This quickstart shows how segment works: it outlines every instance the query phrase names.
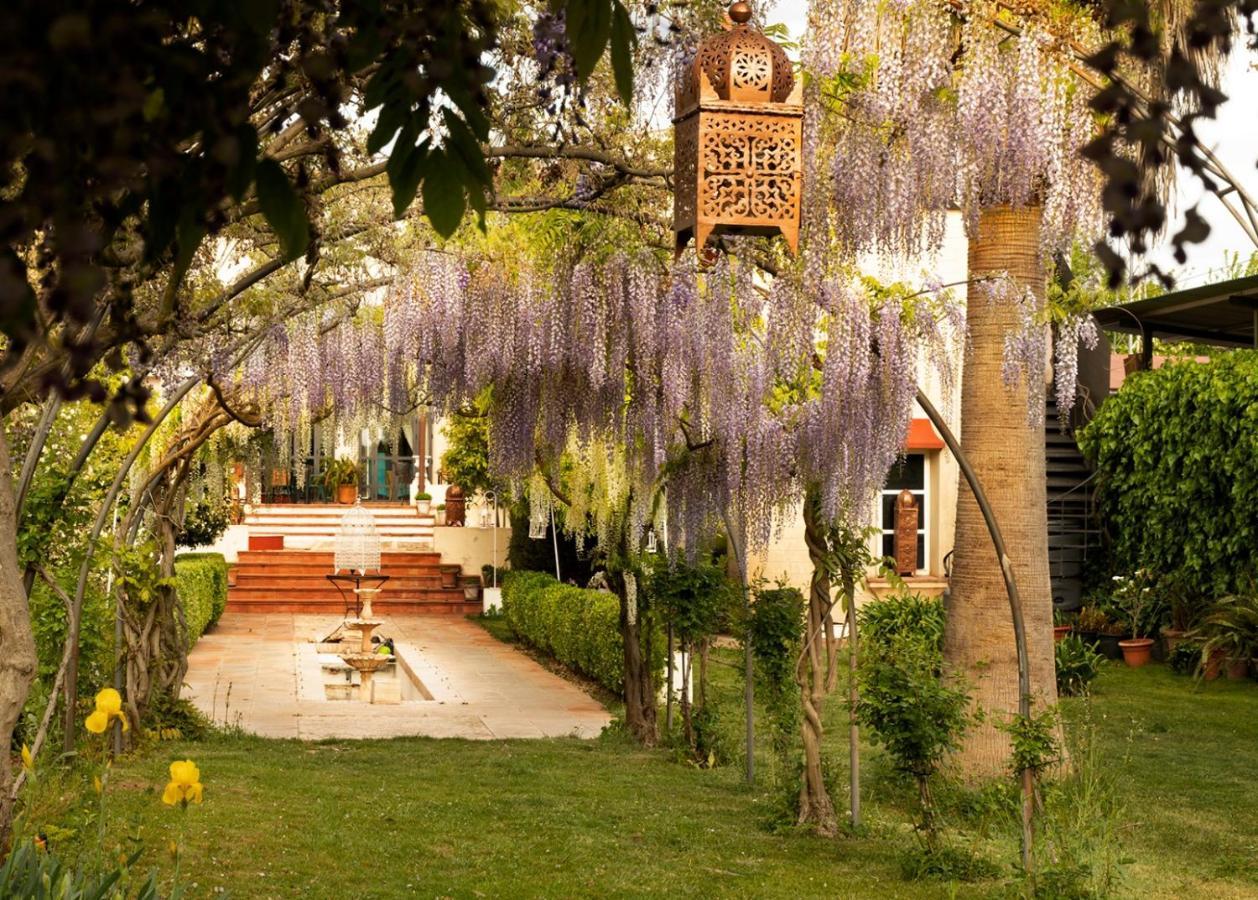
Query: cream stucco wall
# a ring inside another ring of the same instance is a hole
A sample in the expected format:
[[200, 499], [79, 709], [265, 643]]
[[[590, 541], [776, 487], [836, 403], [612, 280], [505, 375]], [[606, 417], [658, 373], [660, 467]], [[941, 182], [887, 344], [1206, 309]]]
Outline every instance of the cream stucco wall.
[[483, 566], [496, 563], [499, 567], [504, 566], [511, 534], [509, 526], [496, 529], [475, 527], [438, 527], [434, 528], [434, 549], [442, 554], [442, 563], [460, 564], [465, 575], [479, 575]]

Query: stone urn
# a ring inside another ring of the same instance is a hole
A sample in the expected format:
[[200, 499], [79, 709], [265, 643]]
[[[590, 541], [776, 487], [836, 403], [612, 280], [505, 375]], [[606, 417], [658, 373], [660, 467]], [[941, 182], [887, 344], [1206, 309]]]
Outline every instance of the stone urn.
[[452, 485], [446, 490], [445, 501], [445, 525], [451, 527], [461, 527], [465, 525], [466, 505], [466, 497], [463, 489], [457, 485]]

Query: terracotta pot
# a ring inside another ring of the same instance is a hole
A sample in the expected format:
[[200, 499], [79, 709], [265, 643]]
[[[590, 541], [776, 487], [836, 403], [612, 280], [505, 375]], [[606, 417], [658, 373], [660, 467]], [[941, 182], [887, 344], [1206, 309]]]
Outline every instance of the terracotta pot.
[[1186, 631], [1172, 628], [1163, 628], [1160, 633], [1166, 658], [1169, 658], [1174, 652], [1177, 646], [1183, 641]]
[[1053, 632], [1054, 634], [1054, 642], [1061, 642], [1066, 636], [1070, 634], [1072, 627], [1067, 625], [1054, 626]]
[[457, 588], [459, 585], [459, 581], [461, 570], [456, 567], [449, 568], [443, 567], [441, 571], [442, 585], [443, 588]]
[[1212, 681], [1217, 679], [1221, 673], [1225, 663], [1225, 656], [1223, 652], [1219, 650], [1214, 650], [1207, 658], [1203, 667], [1202, 676], [1206, 681]]
[[350, 484], [337, 485], [336, 497], [339, 504], [353, 504], [357, 498], [358, 494], [356, 485]]
[[1149, 638], [1133, 638], [1119, 641], [1118, 644], [1122, 652], [1125, 663], [1130, 667], [1136, 668], [1146, 665], [1150, 660], [1154, 641]]
[[1245, 659], [1228, 659], [1226, 666], [1226, 676], [1228, 680], [1241, 680], [1248, 677], [1249, 664], [1249, 660]]

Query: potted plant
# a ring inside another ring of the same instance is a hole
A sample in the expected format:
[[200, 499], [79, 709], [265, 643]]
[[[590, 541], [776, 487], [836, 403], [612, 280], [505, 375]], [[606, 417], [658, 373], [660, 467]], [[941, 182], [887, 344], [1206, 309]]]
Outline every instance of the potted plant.
[[1093, 605], [1082, 609], [1079, 614], [1075, 630], [1082, 639], [1094, 647], [1108, 659], [1121, 659], [1122, 653], [1118, 643], [1125, 635], [1124, 626], [1116, 621], [1109, 611], [1099, 605]]
[[1160, 633], [1166, 658], [1170, 659], [1191, 628], [1194, 610], [1192, 599], [1181, 579], [1174, 576], [1167, 576], [1158, 587], [1165, 595], [1169, 606], [1170, 622], [1161, 629]]
[[342, 457], [328, 462], [323, 471], [321, 480], [325, 489], [339, 504], [352, 504], [358, 497], [359, 468], [356, 462], [346, 457]]
[[1147, 636], [1161, 616], [1157, 596], [1153, 590], [1146, 570], [1139, 570], [1130, 577], [1114, 575], [1115, 588], [1111, 599], [1130, 637], [1117, 641], [1125, 662], [1129, 667], [1141, 667], [1150, 662], [1154, 640]]
[[438, 504], [435, 509], [434, 525], [439, 526], [445, 526], [445, 504]]
[[1221, 670], [1226, 672], [1228, 679], [1240, 679], [1246, 676], [1253, 660], [1258, 657], [1258, 593], [1228, 595], [1216, 601], [1204, 615], [1199, 625], [1190, 633], [1190, 637], [1201, 640], [1201, 666], [1206, 681], [1215, 679]]
[[431, 511], [432, 502], [432, 497], [430, 493], [426, 492], [419, 492], [416, 496], [416, 504], [417, 510], [420, 515], [429, 515]]
[[1073, 628], [1071, 620], [1074, 617], [1069, 613], [1062, 610], [1054, 610], [1054, 641], [1059, 642], [1065, 639], [1071, 632]]

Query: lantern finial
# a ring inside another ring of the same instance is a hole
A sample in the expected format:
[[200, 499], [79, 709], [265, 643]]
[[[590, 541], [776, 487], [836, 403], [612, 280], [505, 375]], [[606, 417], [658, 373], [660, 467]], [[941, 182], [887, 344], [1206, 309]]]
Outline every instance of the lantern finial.
[[752, 16], [752, 9], [749, 3], [744, 0], [739, 0], [730, 6], [728, 13], [731, 20], [735, 23], [741, 25], [748, 23]]

